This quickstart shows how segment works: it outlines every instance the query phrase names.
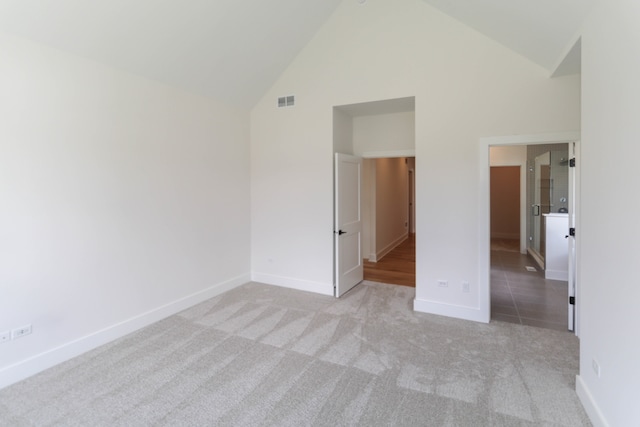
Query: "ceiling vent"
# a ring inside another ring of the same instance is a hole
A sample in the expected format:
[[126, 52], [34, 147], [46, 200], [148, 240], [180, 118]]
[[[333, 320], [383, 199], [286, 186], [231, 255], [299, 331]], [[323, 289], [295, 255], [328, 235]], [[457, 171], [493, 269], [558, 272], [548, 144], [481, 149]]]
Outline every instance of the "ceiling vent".
[[278, 100], [278, 108], [289, 107], [294, 106], [295, 104], [295, 96], [293, 95], [288, 95], [290, 96], [279, 97]]

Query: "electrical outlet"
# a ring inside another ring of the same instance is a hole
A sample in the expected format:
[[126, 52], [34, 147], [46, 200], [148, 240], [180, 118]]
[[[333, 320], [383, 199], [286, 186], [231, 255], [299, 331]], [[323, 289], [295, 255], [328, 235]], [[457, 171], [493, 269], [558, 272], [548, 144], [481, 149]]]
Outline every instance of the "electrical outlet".
[[592, 359], [592, 367], [597, 377], [600, 378], [600, 376], [601, 372], [600, 367], [596, 359]]
[[463, 281], [462, 284], [462, 292], [465, 293], [469, 293], [470, 291], [470, 286], [469, 282], [465, 281]]
[[438, 287], [448, 287], [448, 281], [444, 280], [439, 280], [437, 281]]
[[0, 332], [0, 343], [2, 343], [7, 342], [11, 340], [11, 331]]
[[12, 337], [12, 339], [17, 339], [30, 334], [32, 333], [32, 325], [30, 324], [19, 328], [17, 328], [11, 331]]

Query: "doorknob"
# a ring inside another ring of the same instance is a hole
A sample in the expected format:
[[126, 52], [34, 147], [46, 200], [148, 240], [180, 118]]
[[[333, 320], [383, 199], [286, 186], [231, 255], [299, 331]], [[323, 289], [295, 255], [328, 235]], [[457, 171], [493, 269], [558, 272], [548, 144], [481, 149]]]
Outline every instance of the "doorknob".
[[336, 233], [339, 235], [345, 234], [348, 232], [345, 232], [341, 230], [340, 230]]

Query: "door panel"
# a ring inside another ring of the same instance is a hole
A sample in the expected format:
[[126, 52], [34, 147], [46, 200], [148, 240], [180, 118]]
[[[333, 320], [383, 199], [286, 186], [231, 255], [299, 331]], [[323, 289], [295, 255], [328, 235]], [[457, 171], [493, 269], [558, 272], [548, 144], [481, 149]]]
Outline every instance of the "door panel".
[[339, 297], [355, 286], [363, 280], [363, 262], [361, 238], [362, 230], [361, 207], [361, 182], [362, 158], [336, 153], [335, 158], [335, 205], [334, 220], [335, 228], [334, 232], [335, 250], [335, 296]]

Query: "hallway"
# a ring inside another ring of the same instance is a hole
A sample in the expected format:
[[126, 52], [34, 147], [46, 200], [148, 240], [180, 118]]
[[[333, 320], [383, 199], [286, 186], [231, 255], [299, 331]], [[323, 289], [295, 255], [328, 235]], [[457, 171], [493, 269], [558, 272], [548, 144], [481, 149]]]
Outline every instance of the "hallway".
[[364, 280], [405, 286], [414, 287], [416, 282], [415, 275], [415, 234], [410, 234], [406, 240], [376, 263], [364, 259]]

